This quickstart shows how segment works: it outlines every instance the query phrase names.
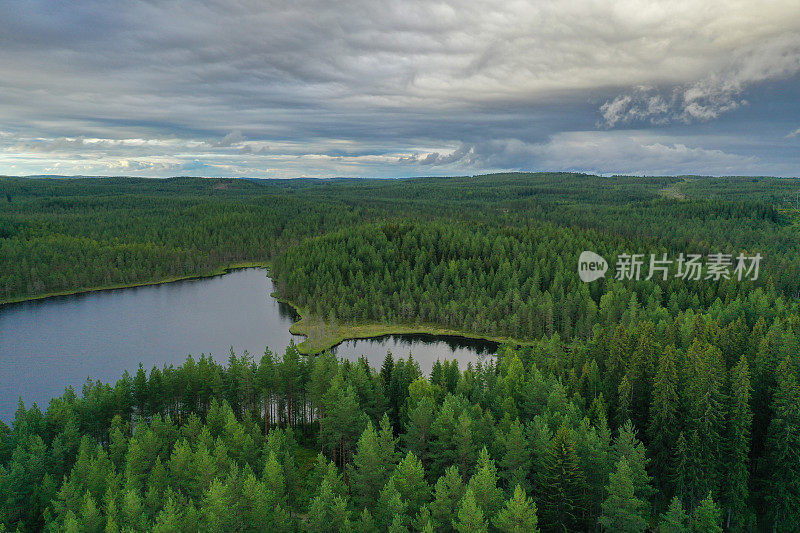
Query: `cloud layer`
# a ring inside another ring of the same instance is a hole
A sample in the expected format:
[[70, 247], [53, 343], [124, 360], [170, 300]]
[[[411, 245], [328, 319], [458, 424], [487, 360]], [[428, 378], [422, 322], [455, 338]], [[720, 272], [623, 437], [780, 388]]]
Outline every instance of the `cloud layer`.
[[300, 175], [386, 176], [513, 169], [569, 169], [576, 165], [604, 173], [627, 168], [642, 172], [679, 173], [691, 165], [698, 174], [741, 166], [739, 173], [798, 173], [790, 162], [798, 143], [785, 133], [797, 128], [800, 68], [800, 4], [796, 2], [691, 1], [593, 0], [495, 3], [481, 0], [392, 2], [382, 0], [289, 2], [245, 0], [184, 0], [112, 3], [89, 0], [75, 3], [13, 0], [0, 4], [0, 174], [55, 173], [123, 173], [158, 176], [180, 173], [289, 177]]

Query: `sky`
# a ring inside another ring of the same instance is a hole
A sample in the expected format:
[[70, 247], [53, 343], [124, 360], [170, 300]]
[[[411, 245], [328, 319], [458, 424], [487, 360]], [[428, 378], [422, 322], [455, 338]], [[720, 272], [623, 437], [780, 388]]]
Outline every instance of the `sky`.
[[388, 177], [476, 174], [499, 171], [577, 171], [604, 174], [800, 175], [800, 3], [796, 0], [720, 0], [400, 1], [369, 0], [357, 1], [171, 0], [107, 1], [5, 0], [0, 3], [0, 175], [62, 174], [67, 175], [310, 177]]

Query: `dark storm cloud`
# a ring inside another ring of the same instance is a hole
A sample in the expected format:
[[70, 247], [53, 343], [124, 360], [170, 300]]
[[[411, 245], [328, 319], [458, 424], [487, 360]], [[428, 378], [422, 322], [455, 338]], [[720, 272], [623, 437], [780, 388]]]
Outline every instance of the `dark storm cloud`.
[[69, 2], [9, 0], [0, 6], [0, 173], [131, 173], [156, 176], [198, 169], [209, 175], [327, 175], [384, 176], [519, 169], [575, 169], [597, 171], [796, 174], [798, 117], [789, 102], [800, 100], [797, 84], [785, 86], [782, 105], [766, 106], [758, 98], [763, 88], [796, 79], [800, 66], [800, 6], [795, 2], [687, 2], [603, 1], [498, 3], [476, 0], [453, 2], [344, 1], [340, 2], [211, 1]]

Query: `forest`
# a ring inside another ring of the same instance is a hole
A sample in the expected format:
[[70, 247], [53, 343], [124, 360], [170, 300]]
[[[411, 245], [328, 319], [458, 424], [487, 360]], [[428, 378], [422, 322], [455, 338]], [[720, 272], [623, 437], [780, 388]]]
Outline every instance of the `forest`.
[[[0, 178], [0, 301], [12, 301], [54, 293], [206, 274], [241, 262], [269, 265], [280, 295], [324, 322], [340, 324], [427, 324], [505, 340], [495, 359], [475, 367], [441, 360], [426, 377], [412, 358], [387, 357], [381, 368], [337, 359], [328, 352], [306, 357], [292, 344], [281, 353], [231, 354], [227, 362], [191, 357], [180, 367], [142, 368], [111, 385], [89, 380], [79, 392], [69, 389], [45, 408], [20, 404], [13, 422], [0, 423], [0, 531], [601, 531], [800, 531], [800, 254], [797, 237], [796, 180], [765, 178], [639, 177], [520, 173], [470, 177], [373, 180], [48, 179]], [[614, 279], [613, 274], [589, 284], [577, 278], [577, 257], [585, 249], [612, 260], [622, 254], [762, 254], [759, 279]]]

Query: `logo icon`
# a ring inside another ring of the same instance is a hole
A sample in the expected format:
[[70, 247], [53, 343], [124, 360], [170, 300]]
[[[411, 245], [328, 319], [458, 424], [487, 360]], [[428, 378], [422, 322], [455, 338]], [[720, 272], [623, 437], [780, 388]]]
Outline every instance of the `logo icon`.
[[608, 269], [608, 264], [602, 256], [590, 251], [584, 251], [579, 255], [578, 266], [578, 273], [581, 280], [588, 283], [603, 277]]

